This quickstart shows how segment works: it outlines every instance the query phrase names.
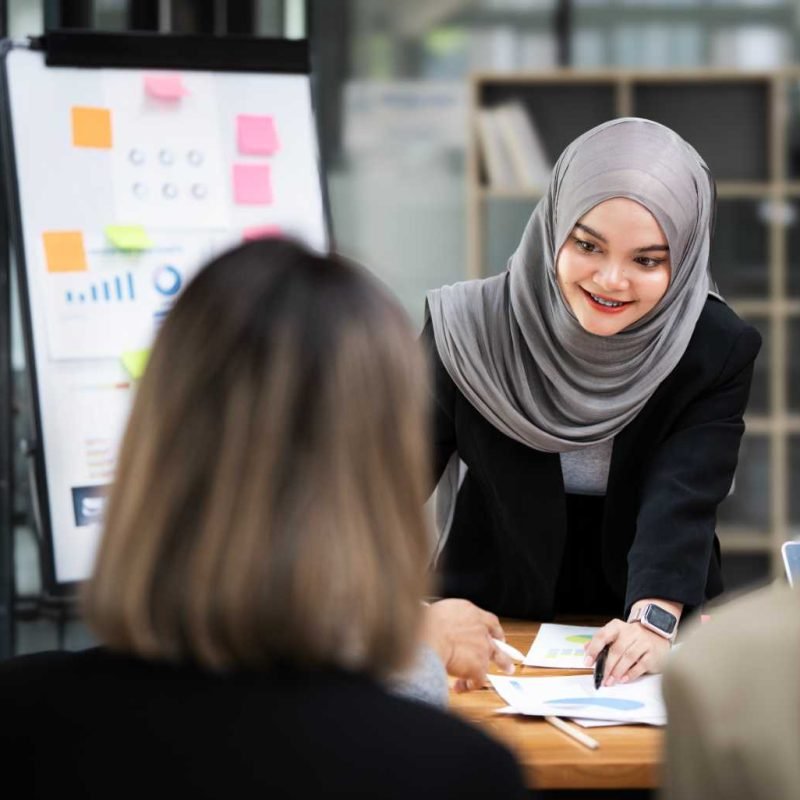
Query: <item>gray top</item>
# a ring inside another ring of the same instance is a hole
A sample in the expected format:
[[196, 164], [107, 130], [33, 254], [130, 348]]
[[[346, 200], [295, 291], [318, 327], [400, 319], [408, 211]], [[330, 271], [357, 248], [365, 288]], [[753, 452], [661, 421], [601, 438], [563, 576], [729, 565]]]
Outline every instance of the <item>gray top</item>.
[[561, 452], [560, 457], [565, 490], [569, 494], [573, 494], [603, 496], [606, 494], [609, 469], [613, 444], [613, 439], [580, 450]]
[[415, 700], [437, 707], [446, 708], [448, 704], [449, 688], [447, 676], [443, 663], [434, 650], [426, 645], [421, 645], [419, 649], [413, 665], [405, 673], [393, 677], [388, 683], [388, 688], [392, 693], [405, 698]]

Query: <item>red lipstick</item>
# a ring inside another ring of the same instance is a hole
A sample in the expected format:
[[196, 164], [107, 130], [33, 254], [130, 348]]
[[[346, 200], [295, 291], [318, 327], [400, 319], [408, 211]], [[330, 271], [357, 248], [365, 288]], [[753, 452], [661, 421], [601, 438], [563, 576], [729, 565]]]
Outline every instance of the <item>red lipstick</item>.
[[[598, 295], [594, 295], [583, 288], [579, 287], [583, 292], [591, 308], [607, 314], [615, 314], [620, 313], [625, 310], [632, 301], [620, 301]], [[595, 296], [613, 303], [621, 303], [617, 306], [611, 306], [605, 305], [595, 300]]]

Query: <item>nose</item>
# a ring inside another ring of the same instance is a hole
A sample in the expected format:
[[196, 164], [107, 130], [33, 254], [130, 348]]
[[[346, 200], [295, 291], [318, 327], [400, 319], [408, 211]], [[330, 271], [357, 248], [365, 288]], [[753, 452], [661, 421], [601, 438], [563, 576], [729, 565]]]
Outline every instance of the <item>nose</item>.
[[599, 267], [594, 276], [594, 280], [598, 287], [610, 291], [623, 291], [629, 288], [630, 282], [622, 265], [615, 261], [608, 261]]

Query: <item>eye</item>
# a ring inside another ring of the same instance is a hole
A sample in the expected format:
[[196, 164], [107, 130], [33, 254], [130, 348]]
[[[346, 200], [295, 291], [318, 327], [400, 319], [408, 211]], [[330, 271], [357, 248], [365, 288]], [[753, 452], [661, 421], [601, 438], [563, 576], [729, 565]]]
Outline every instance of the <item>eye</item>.
[[583, 240], [573, 235], [573, 240], [580, 251], [586, 253], [595, 253], [600, 251], [599, 247], [589, 241]]
[[646, 256], [636, 257], [635, 261], [639, 264], [647, 269], [653, 269], [659, 266], [664, 263], [664, 259], [645, 257]]

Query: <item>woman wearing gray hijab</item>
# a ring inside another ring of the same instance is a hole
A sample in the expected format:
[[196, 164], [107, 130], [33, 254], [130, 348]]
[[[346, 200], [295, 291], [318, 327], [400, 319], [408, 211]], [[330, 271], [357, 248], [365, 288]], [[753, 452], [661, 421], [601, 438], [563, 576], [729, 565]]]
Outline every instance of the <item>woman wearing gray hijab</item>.
[[428, 318], [423, 336], [431, 351], [435, 378], [435, 456], [438, 539], [435, 557], [444, 595], [464, 597], [498, 614], [544, 620], [568, 613], [614, 615], [587, 647], [588, 666], [607, 644], [606, 686], [655, 670], [675, 633], [681, 614], [722, 592], [719, 546], [715, 533], [716, 509], [732, 487], [754, 361], [761, 345], [759, 334], [735, 315], [714, 290], [709, 265], [715, 202], [715, 184], [701, 156], [672, 130], [649, 120], [627, 118], [607, 122], [585, 133], [568, 146], [556, 163], [548, 190], [536, 207], [505, 273], [445, 287], [428, 294]]

